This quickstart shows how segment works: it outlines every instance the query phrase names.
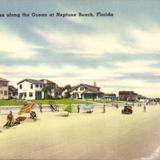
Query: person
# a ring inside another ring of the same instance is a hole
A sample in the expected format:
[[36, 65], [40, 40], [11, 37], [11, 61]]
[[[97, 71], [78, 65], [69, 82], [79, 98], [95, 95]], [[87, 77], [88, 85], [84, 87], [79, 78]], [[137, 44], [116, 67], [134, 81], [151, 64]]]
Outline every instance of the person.
[[77, 112], [80, 113], [80, 105], [78, 103], [77, 108]]
[[34, 120], [38, 119], [37, 118], [36, 113], [35, 111], [31, 111], [30, 114], [30, 118]]
[[39, 104], [39, 108], [41, 113], [42, 113], [42, 108], [43, 110], [42, 105], [43, 104]]
[[146, 107], [145, 104], [143, 110], [144, 108], [144, 112], [146, 112]]
[[2, 127], [12, 127], [13, 126], [13, 122], [14, 118], [12, 112], [11, 110], [7, 116], [7, 123]]
[[105, 103], [103, 106], [103, 113], [105, 113], [106, 112]]

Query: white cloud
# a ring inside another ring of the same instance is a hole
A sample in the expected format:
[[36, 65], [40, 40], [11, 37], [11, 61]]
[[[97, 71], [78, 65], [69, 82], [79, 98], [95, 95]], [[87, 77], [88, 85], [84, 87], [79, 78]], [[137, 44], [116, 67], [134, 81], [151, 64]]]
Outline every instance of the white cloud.
[[[83, 68], [73, 65], [64, 65], [60, 66], [54, 65], [46, 65], [40, 64], [42, 65], [34, 66], [28, 66], [26, 65], [22, 66], [14, 65], [12, 66], [0, 65], [0, 70], [1, 76], [10, 80], [11, 80], [11, 82], [15, 84], [19, 81], [25, 78], [32, 78], [36, 79], [47, 78], [52, 80], [62, 86], [68, 83], [72, 84], [70, 85], [75, 85], [79, 83], [84, 83], [93, 84], [94, 81], [96, 81], [98, 86], [102, 87], [102, 91], [110, 92], [114, 91], [118, 92], [120, 90], [134, 90], [142, 94], [148, 96], [152, 96], [155, 92], [156, 97], [160, 92], [160, 91], [156, 89], [160, 87], [160, 83], [156, 83], [148, 82], [143, 79], [137, 79], [133, 77], [135, 79], [118, 79], [119, 76], [127, 74], [130, 70], [127, 71], [127, 66], [121, 64], [120, 63], [118, 68], [114, 68], [110, 69], [105, 67], [100, 66], [96, 68], [91, 67], [87, 68]], [[146, 71], [151, 71], [160, 74], [157, 69], [149, 68], [149, 62], [145, 62], [140, 64], [141, 63], [137, 61], [137, 67], [141, 68], [142, 66], [143, 70], [146, 66]], [[133, 63], [129, 66], [130, 68], [133, 64], [133, 69], [135, 65], [135, 63]], [[137, 73], [134, 70], [130, 72], [132, 73], [133, 72]], [[126, 70], [125, 72], [123, 71]]]
[[160, 28], [159, 28], [155, 27], [157, 28], [152, 28], [149, 30], [145, 30], [134, 28], [130, 28], [129, 30], [129, 34], [130, 36], [133, 40], [133, 44], [135, 48], [135, 52], [140, 53], [152, 53], [159, 52], [160, 50], [160, 44], [159, 46], [160, 38]]
[[150, 65], [152, 65], [156, 63], [156, 60], [152, 61], [151, 60], [146, 61], [134, 60], [136, 61], [121, 62], [117, 62], [116, 64], [117, 68], [116, 66], [116, 72], [120, 73], [120, 74], [124, 73], [122, 74], [127, 73], [150, 73], [148, 72], [152, 73], [156, 73], [156, 74], [160, 73], [160, 72], [159, 68], [155, 68]]
[[79, 33], [73, 34], [69, 34], [58, 32], [45, 31], [39, 30], [34, 31], [36, 32], [49, 42], [49, 43], [54, 45], [54, 49], [55, 49], [60, 52], [64, 52], [73, 54], [81, 56], [87, 56], [95, 58], [103, 55], [107, 53], [121, 53], [125, 52], [126, 53], [130, 52], [131, 49], [123, 44], [120, 38], [112, 34], [90, 34], [77, 34]]
[[6, 32], [4, 32], [0, 31], [1, 42], [0, 45], [0, 54], [4, 54], [4, 52], [8, 56], [12, 58], [18, 58], [23, 59], [34, 58], [32, 57], [36, 56], [37, 52], [33, 50], [38, 48], [38, 46], [36, 46], [25, 41], [18, 36], [12, 33]]
[[36, 30], [34, 31], [40, 35], [51, 44], [54, 46], [53, 49], [59, 52], [68, 53], [80, 56], [94, 58], [100, 57], [108, 53], [113, 53], [111, 54], [117, 53], [122, 54], [120, 53], [129, 54], [144, 54], [158, 52], [160, 51], [159, 40], [160, 42], [160, 30], [156, 28], [155, 28], [151, 30], [143, 30], [135, 28], [130, 28], [130, 26], [126, 32], [128, 35], [128, 39], [132, 40], [131, 41], [127, 41], [124, 37], [123, 35], [119, 35], [111, 33], [94, 33], [90, 34], [72, 33], [65, 33], [58, 31]]

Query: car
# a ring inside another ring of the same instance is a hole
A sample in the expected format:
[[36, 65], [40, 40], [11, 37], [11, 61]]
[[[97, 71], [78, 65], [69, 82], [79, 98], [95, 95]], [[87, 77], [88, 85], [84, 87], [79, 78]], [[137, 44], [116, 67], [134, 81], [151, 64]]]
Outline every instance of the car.
[[122, 110], [122, 114], [132, 114], [133, 112], [132, 107], [128, 105], [124, 106], [124, 109]]

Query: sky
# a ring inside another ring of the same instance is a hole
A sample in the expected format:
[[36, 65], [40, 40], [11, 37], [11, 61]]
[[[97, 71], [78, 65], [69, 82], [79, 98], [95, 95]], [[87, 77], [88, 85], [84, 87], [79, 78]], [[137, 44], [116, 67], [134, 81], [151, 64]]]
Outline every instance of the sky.
[[[67, 84], [76, 85], [80, 83], [92, 84], [96, 82], [97, 86], [101, 87], [101, 91], [108, 93], [117, 93], [121, 90], [132, 90], [142, 95], [149, 97], [160, 97], [160, 8], [160, 0], [111, 0], [84, 0], [47, 0], [43, 1], [29, 0], [0, 0], [0, 11], [0, 76], [9, 80], [11, 84], [16, 85], [16, 83], [26, 78], [39, 79], [45, 78], [54, 81], [60, 86]], [[64, 13], [77, 13], [75, 17], [68, 16], [64, 17], [51, 16], [43, 17], [33, 17], [31, 13], [42, 14], [48, 14], [52, 13], [56, 14], [57, 12]], [[84, 16], [78, 16], [78, 12], [85, 13], [93, 13], [95, 16], [92, 17]], [[97, 12], [106, 13], [113, 13], [113, 16], [96, 16], [96, 15]], [[16, 14], [20, 13], [20, 17], [7, 17], [9, 13]], [[24, 12], [31, 15], [28, 17], [21, 17]]]

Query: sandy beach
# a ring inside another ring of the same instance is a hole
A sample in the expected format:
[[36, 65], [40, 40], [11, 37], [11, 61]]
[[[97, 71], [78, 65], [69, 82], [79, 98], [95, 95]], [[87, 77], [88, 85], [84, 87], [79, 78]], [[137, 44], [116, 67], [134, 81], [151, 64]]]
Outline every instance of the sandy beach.
[[[139, 159], [143, 157], [147, 157], [156, 150], [160, 143], [160, 106], [147, 106], [147, 111], [143, 113], [143, 107], [133, 107], [133, 115], [121, 115], [121, 108], [117, 109], [112, 107], [106, 108], [106, 113], [102, 113], [102, 108], [96, 108], [92, 114], [88, 114], [81, 112], [80, 114], [76, 113], [72, 113], [69, 117], [64, 117], [65, 112], [51, 113], [53, 112], [46, 112], [40, 113], [37, 111], [38, 120], [34, 122], [33, 120], [28, 119], [19, 125], [8, 129], [4, 129], [0, 127], [1, 132], [0, 135], [0, 159], [95, 159], [118, 160], [126, 160]], [[0, 115], [0, 126], [3, 126], [6, 120], [6, 115]]]

